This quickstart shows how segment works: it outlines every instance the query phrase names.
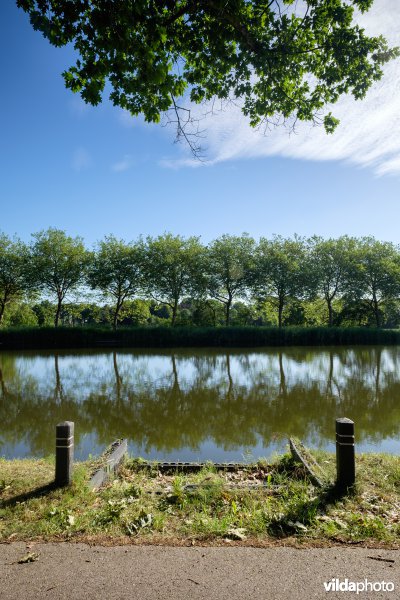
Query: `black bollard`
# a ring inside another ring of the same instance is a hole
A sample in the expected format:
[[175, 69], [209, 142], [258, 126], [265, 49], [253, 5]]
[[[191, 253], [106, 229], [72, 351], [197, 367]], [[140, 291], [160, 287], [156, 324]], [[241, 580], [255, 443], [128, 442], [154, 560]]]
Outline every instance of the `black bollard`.
[[347, 418], [336, 419], [336, 452], [337, 476], [336, 487], [340, 490], [344, 491], [354, 485], [355, 481], [355, 459], [354, 436], [354, 422]]
[[71, 485], [72, 477], [74, 454], [74, 422], [64, 421], [56, 425], [56, 454], [55, 477], [55, 482], [56, 486], [61, 487]]

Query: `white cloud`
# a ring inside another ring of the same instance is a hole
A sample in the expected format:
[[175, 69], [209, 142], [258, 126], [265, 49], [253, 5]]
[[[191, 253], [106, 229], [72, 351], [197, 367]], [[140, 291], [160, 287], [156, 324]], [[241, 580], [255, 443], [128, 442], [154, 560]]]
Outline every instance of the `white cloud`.
[[[279, 156], [320, 161], [327, 160], [343, 160], [359, 166], [372, 168], [377, 175], [400, 174], [400, 59], [396, 59], [384, 66], [385, 73], [383, 79], [372, 87], [363, 101], [356, 101], [347, 95], [332, 107], [333, 114], [340, 119], [340, 124], [334, 135], [327, 135], [322, 127], [314, 127], [302, 122], [296, 129], [296, 134], [289, 134], [287, 129], [279, 127], [265, 134], [251, 128], [238, 107], [230, 107], [217, 115], [205, 117], [201, 122], [201, 129], [207, 129], [207, 151], [208, 165], [234, 159]], [[391, 45], [400, 45], [400, 19], [399, 0], [375, 0], [373, 7], [368, 13], [358, 16], [358, 20], [369, 35], [383, 34]], [[189, 154], [180, 160], [164, 160], [161, 164], [167, 167], [200, 166]]]
[[132, 156], [130, 155], [125, 155], [123, 159], [120, 161], [112, 165], [111, 168], [114, 172], [122, 172], [127, 170], [131, 168], [134, 164], [134, 160]]
[[78, 147], [75, 151], [73, 155], [72, 162], [72, 166], [75, 171], [80, 172], [87, 169], [92, 166], [93, 162], [91, 157], [87, 150], [82, 147]]

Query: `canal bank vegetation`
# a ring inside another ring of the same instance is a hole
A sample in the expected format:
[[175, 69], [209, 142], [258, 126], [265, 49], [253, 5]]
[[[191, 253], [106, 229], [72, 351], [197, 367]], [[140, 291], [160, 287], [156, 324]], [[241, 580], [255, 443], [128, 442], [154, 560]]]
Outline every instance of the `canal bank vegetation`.
[[324, 452], [312, 452], [325, 473], [323, 488], [317, 488], [308, 480], [306, 472], [287, 455], [280, 456], [272, 462], [262, 461], [231, 471], [218, 471], [210, 464], [198, 472], [161, 472], [156, 466], [144, 467], [140, 460], [128, 459], [120, 471], [118, 478], [102, 489], [91, 492], [87, 485], [93, 466], [88, 463], [77, 463], [71, 488], [55, 489], [49, 486], [54, 477], [54, 463], [50, 460], [0, 460], [0, 541], [23, 540], [62, 540], [116, 543], [211, 544], [238, 544], [261, 545], [272, 543], [292, 543], [308, 545], [331, 544], [361, 544], [400, 547], [400, 462], [398, 457], [381, 454], [357, 455], [357, 484], [354, 492], [342, 497], [335, 496], [330, 485], [335, 473], [335, 456]]
[[41, 327], [29, 327], [9, 328], [0, 330], [0, 349], [11, 349], [115, 348], [119, 347], [140, 348], [214, 347], [227, 347], [236, 348], [272, 346], [322, 346], [337, 345], [400, 344], [400, 331], [357, 327], [340, 328], [336, 327], [289, 327], [285, 328], [269, 327], [173, 327], [149, 326], [132, 328], [122, 327], [115, 331], [109, 328], [93, 327]]
[[179, 327], [262, 326], [280, 327], [293, 326], [314, 327], [319, 326], [396, 328], [400, 327], [400, 248], [393, 243], [379, 241], [372, 237], [359, 238], [344, 236], [334, 239], [273, 236], [272, 240], [262, 237], [257, 241], [245, 233], [240, 236], [224, 235], [206, 245], [195, 237], [186, 238], [168, 233], [155, 237], [139, 238], [129, 243], [108, 235], [91, 249], [86, 247], [82, 238], [68, 236], [64, 231], [51, 228], [34, 234], [30, 245], [0, 233], [0, 325], [6, 328], [12, 326], [105, 326], [116, 329], [120, 326], [175, 326]]

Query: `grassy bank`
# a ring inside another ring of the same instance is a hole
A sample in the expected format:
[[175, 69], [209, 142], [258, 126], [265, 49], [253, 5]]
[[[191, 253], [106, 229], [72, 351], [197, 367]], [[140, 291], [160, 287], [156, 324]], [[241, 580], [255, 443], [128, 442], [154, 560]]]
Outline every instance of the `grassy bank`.
[[314, 453], [325, 472], [326, 488], [315, 488], [307, 479], [305, 472], [285, 454], [272, 463], [260, 462], [232, 472], [216, 471], [211, 465], [196, 473], [160, 473], [157, 468], [143, 469], [138, 461], [128, 460], [115, 481], [98, 492], [90, 492], [86, 485], [91, 467], [86, 462], [76, 466], [73, 487], [64, 490], [46, 489], [54, 474], [54, 464], [45, 460], [0, 460], [0, 541], [36, 539], [90, 541], [117, 543], [240, 544], [263, 545], [273, 543], [298, 543], [312, 545], [339, 543], [359, 543], [400, 546], [400, 458], [387, 455], [359, 455], [357, 459], [357, 485], [353, 494], [343, 498], [332, 496], [328, 483], [336, 471], [334, 454]]
[[28, 328], [12, 328], [0, 330], [0, 349], [35, 349], [113, 347], [157, 348], [184, 347], [242, 347], [287, 346], [301, 345], [309, 346], [382, 344], [400, 344], [400, 331], [355, 327], [344, 328], [312, 327], [289, 327], [280, 329], [276, 327], [210, 327], [206, 328], [184, 327], [150, 327], [122, 328], [116, 331], [106, 328], [80, 327], [71, 327], [47, 328], [32, 327]]

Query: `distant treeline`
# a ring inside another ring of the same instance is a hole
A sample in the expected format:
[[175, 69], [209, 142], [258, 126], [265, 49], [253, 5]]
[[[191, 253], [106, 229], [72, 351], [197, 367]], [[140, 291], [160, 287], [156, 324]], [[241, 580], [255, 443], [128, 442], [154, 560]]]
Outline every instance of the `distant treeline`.
[[345, 236], [335, 239], [292, 237], [261, 238], [257, 241], [245, 233], [240, 236], [224, 235], [205, 246], [197, 237], [186, 238], [169, 233], [156, 237], [141, 238], [129, 243], [109, 235], [89, 250], [80, 237], [72, 238], [61, 230], [51, 228], [33, 235], [31, 245], [0, 233], [0, 323], [4, 326], [109, 326], [153, 326], [160, 325], [210, 327], [225, 325], [246, 326], [361, 326], [395, 328], [400, 325], [400, 248], [392, 243], [379, 241], [372, 237], [357, 238]]

